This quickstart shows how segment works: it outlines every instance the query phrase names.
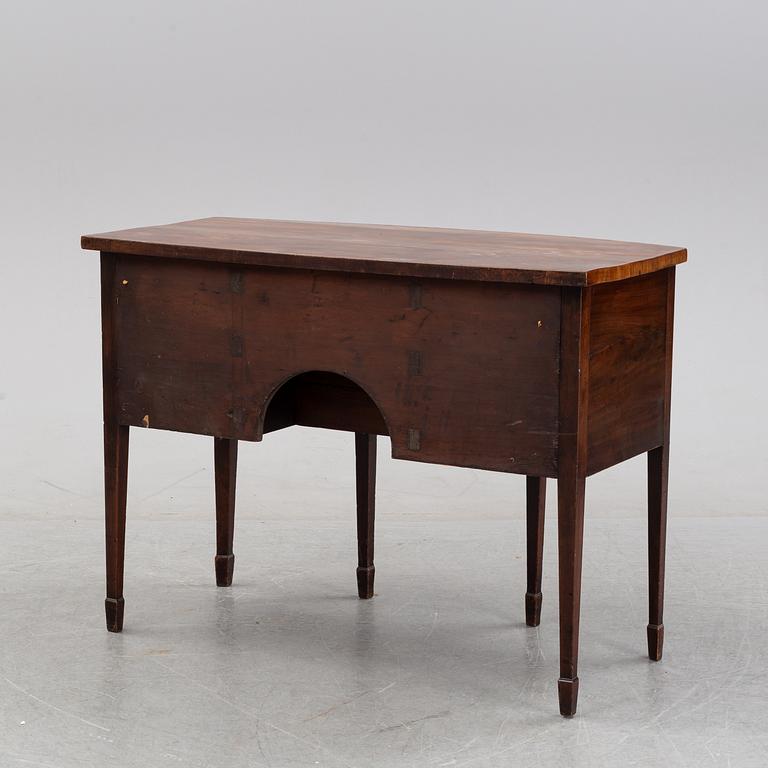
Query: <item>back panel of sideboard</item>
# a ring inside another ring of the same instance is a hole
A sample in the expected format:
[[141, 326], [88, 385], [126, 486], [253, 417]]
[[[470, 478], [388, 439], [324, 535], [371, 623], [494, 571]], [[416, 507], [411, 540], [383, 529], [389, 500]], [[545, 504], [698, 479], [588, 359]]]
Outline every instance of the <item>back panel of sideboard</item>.
[[[244, 266], [127, 256], [104, 256], [117, 259], [114, 272], [114, 337], [119, 416], [121, 423], [258, 441], [270, 428], [268, 405], [286, 400], [274, 394], [301, 373], [321, 371], [341, 376], [359, 386], [375, 403], [382, 418], [370, 415], [371, 430], [391, 435], [393, 457], [545, 476], [556, 476], [560, 291], [557, 287], [443, 280], [417, 280], [397, 277]], [[332, 424], [345, 404], [362, 412], [365, 398], [332, 387], [333, 378], [314, 377], [303, 392], [324, 392], [338, 399], [330, 407], [304, 408], [301, 422], [288, 412], [273, 415], [272, 424], [311, 423], [314, 413], [325, 413], [320, 427]]]

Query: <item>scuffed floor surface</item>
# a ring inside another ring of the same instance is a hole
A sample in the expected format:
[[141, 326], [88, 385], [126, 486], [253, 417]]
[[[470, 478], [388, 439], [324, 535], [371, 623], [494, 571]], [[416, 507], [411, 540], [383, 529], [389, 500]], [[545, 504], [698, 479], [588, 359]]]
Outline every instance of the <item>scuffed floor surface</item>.
[[129, 521], [125, 632], [114, 636], [104, 631], [101, 524], [95, 521], [3, 522], [0, 526], [2, 620], [0, 624], [0, 764], [5, 768], [119, 766], [132, 767], [377, 766], [451, 767], [526, 766], [734, 766], [768, 766], [768, 547], [768, 519], [684, 519], [670, 524], [665, 660], [655, 665], [644, 657], [646, 615], [645, 532], [640, 520], [587, 519], [582, 613], [581, 694], [578, 717], [564, 721], [557, 713], [557, 608], [554, 527], [548, 528], [543, 617], [538, 631], [523, 625], [523, 521], [414, 519], [383, 515], [378, 521], [376, 598], [364, 603], [355, 597], [354, 520], [242, 521], [237, 530], [235, 584], [230, 590], [214, 587], [212, 524], [189, 520]]

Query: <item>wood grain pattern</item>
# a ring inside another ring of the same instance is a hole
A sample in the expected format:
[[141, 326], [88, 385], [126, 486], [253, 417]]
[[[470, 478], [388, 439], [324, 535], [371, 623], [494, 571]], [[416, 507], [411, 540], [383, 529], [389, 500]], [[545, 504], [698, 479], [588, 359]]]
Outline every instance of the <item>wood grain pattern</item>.
[[254, 265], [416, 277], [581, 286], [619, 280], [655, 271], [687, 260], [686, 250], [678, 247], [594, 239], [486, 231], [228, 218], [210, 218], [83, 236], [81, 242], [83, 248], [107, 252], [160, 257], [194, 259]]
[[652, 449], [663, 442], [666, 362], [667, 287], [669, 269], [634, 279], [592, 288], [589, 348], [590, 371], [587, 472], [591, 474]]
[[[120, 256], [114, 286], [122, 338], [117, 350], [119, 414], [122, 423], [214, 435], [231, 439], [260, 440], [264, 431], [296, 423], [351, 427], [355, 408], [369, 417], [354, 430], [390, 434], [393, 457], [551, 477], [556, 475], [558, 384], [559, 288], [455, 281], [415, 281], [388, 277], [272, 269]], [[364, 397], [351, 396], [352, 409], [345, 415], [319, 402], [291, 410], [286, 404], [297, 399], [278, 391], [300, 373], [325, 372], [326, 378], [304, 380], [303, 387], [329, 385], [329, 373], [361, 387]], [[368, 397], [374, 402], [383, 420], [362, 406]], [[267, 419], [270, 402], [278, 404], [273, 418]]]

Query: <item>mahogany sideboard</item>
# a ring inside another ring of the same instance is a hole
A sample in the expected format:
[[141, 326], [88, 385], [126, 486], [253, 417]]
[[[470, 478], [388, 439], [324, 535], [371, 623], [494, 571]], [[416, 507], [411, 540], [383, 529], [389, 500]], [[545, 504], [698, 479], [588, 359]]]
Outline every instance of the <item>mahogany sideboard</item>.
[[560, 649], [559, 703], [562, 715], [575, 714], [579, 683], [577, 670], [585, 485], [586, 477], [643, 452], [648, 458], [649, 658], [661, 659], [675, 266], [687, 259], [686, 249], [615, 241], [495, 232], [224, 218], [211, 218], [82, 237], [83, 248], [101, 251], [106, 522], [106, 618], [109, 631], [120, 632], [124, 620], [123, 578], [129, 427], [166, 429], [213, 436], [217, 538], [215, 565], [217, 585], [232, 584], [237, 441], [259, 441], [268, 432], [299, 424], [355, 432], [359, 597], [373, 596], [374, 497], [377, 435], [389, 435], [394, 458], [524, 474], [527, 478], [527, 625], [540, 623], [545, 478], [557, 479]]

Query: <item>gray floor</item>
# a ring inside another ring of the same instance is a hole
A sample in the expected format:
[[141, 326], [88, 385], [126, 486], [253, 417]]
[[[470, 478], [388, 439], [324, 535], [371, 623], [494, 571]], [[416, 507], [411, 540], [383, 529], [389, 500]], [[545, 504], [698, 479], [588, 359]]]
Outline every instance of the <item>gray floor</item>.
[[768, 766], [765, 659], [768, 654], [768, 520], [760, 518], [673, 520], [669, 540], [667, 635], [664, 662], [652, 665], [645, 657], [645, 533], [641, 520], [588, 519], [582, 618], [581, 698], [578, 717], [566, 721], [556, 714], [557, 636], [554, 528], [548, 528], [543, 621], [538, 631], [522, 624], [524, 579], [522, 520], [416, 518], [381, 515], [377, 530], [377, 597], [364, 603], [354, 597], [354, 535], [352, 519], [243, 521], [237, 532], [236, 585], [226, 590], [213, 586], [210, 522], [135, 518], [129, 526], [125, 632], [112, 636], [103, 629], [101, 525], [91, 519], [0, 523], [2, 620], [0, 634], [0, 766], [207, 766], [739, 766]]

